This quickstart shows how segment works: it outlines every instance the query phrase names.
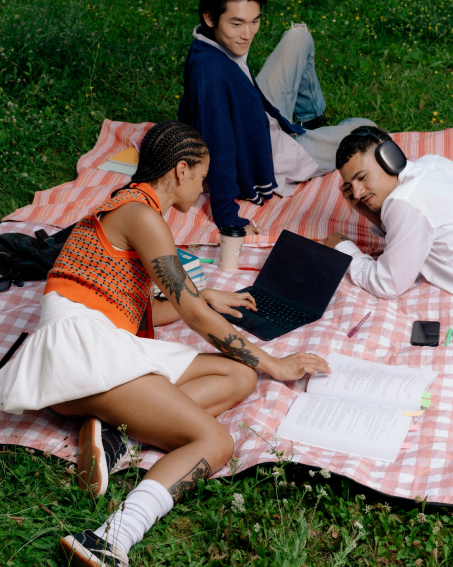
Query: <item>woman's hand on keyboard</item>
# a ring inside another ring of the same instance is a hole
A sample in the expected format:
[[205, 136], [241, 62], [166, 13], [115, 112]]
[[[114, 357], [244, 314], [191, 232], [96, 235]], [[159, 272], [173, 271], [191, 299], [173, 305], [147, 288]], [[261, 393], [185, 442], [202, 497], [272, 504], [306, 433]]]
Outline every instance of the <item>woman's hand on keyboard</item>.
[[331, 370], [326, 361], [314, 354], [308, 353], [303, 353], [299, 352], [280, 359], [276, 360], [277, 365], [276, 370], [272, 374], [275, 379], [282, 381], [295, 381], [301, 378], [306, 374], [315, 374], [318, 372], [330, 374]]
[[237, 307], [242, 307], [248, 310], [257, 311], [256, 302], [252, 295], [248, 292], [242, 293], [227, 292], [208, 288], [203, 290], [200, 292], [205, 301], [214, 309], [218, 312], [228, 314], [238, 318], [242, 318], [242, 313], [234, 308]]

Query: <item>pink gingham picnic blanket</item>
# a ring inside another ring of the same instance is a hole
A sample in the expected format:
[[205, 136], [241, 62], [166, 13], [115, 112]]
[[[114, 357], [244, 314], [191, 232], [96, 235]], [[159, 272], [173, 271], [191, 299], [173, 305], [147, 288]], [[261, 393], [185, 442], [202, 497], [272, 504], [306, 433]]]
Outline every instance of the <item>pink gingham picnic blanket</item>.
[[[333, 352], [394, 365], [404, 364], [417, 368], [425, 367], [438, 371], [439, 375], [431, 387], [432, 401], [430, 408], [418, 420], [420, 429], [407, 435], [412, 448], [401, 451], [395, 463], [386, 463], [307, 446], [274, 439], [277, 427], [293, 401], [304, 388], [304, 382], [281, 383], [260, 372], [256, 390], [243, 402], [218, 418], [235, 439], [235, 452], [240, 470], [276, 459], [268, 451], [273, 447], [292, 456], [294, 462], [325, 468], [389, 495], [414, 499], [417, 495], [426, 496], [430, 502], [453, 504], [453, 349], [442, 345], [435, 349], [410, 346], [412, 321], [425, 319], [440, 320], [442, 338], [451, 324], [453, 297], [422, 280], [396, 301], [377, 299], [351, 283], [346, 275], [321, 320], [267, 343], [245, 333], [247, 338], [274, 356], [281, 357], [298, 350], [315, 353], [325, 358]], [[285, 227], [320, 241], [334, 230], [339, 230], [361, 244], [362, 249], [373, 252], [382, 251], [383, 241], [369, 235], [369, 225], [346, 207], [337, 189], [339, 182], [337, 173], [306, 183], [298, 190], [299, 210], [282, 212], [284, 200], [272, 199], [266, 209], [268, 230], [281, 223], [276, 235]], [[0, 232], [23, 232], [30, 235], [40, 227], [55, 233], [53, 226], [68, 226], [105, 199], [123, 181], [98, 190], [103, 196], [96, 195], [96, 182], [83, 188], [76, 180], [35, 198], [35, 204], [20, 210], [7, 218], [25, 221], [0, 224]], [[79, 424], [63, 419], [47, 409], [37, 412], [27, 412], [20, 416], [3, 413], [0, 443], [24, 445], [76, 461]], [[0, 358], [23, 332], [33, 332], [38, 322], [44, 282], [27, 282], [23, 288], [14, 288], [0, 294]], [[441, 132], [396, 134], [395, 138], [412, 160], [430, 152], [453, 158], [452, 129]], [[232, 291], [251, 285], [257, 274], [251, 271], [224, 272], [215, 265], [204, 265], [208, 286]], [[192, 344], [201, 352], [214, 352], [213, 348], [181, 321], [156, 329], [156, 338]], [[197, 234], [208, 240], [216, 233], [198, 210], [202, 223], [185, 230], [181, 222], [167, 219], [181, 244], [189, 244], [188, 235]], [[256, 240], [243, 250], [241, 266], [260, 268], [268, 255], [270, 242]], [[159, 450], [147, 449], [142, 452], [142, 468], [148, 468], [163, 455]], [[347, 333], [369, 310], [373, 314], [351, 340], [347, 338]], [[203, 246], [199, 255], [218, 259], [218, 247]], [[214, 477], [230, 475], [230, 467], [226, 465]], [[262, 215], [261, 208], [246, 203], [252, 212]], [[239, 426], [243, 422], [257, 433]], [[97, 148], [79, 160], [79, 165]]]
[[[340, 185], [340, 175], [336, 172], [299, 185], [293, 197], [283, 199], [275, 195], [261, 207], [246, 201], [240, 201], [240, 216], [253, 220], [266, 229], [266, 236], [251, 236], [246, 238], [246, 245], [257, 246], [269, 246], [274, 244], [283, 228], [318, 241], [336, 230], [347, 235], [366, 253], [382, 250], [382, 241], [370, 233], [368, 221], [355, 213], [344, 201], [338, 189]], [[77, 166], [78, 176], [76, 180], [45, 191], [36, 192], [33, 204], [16, 211], [3, 219], [47, 224], [63, 228], [79, 220], [109, 198], [113, 190], [123, 186], [131, 180], [129, 176], [96, 169], [114, 154], [132, 145], [134, 141], [140, 140], [153, 123], [132, 124], [105, 120], [95, 147], [79, 159]], [[208, 194], [202, 194], [187, 215], [171, 209], [165, 218], [171, 228], [177, 245], [206, 244], [218, 244], [219, 234], [211, 215]], [[395, 133], [394, 138], [411, 161], [430, 153], [453, 158], [453, 129], [427, 133]]]

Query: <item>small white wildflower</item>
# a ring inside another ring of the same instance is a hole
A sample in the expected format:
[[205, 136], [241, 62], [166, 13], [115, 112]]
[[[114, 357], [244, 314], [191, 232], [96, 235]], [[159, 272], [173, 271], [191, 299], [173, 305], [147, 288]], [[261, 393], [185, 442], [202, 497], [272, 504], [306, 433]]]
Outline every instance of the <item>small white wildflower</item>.
[[367, 514], [371, 513], [372, 509], [372, 506], [368, 505], [365, 506], [365, 511]]
[[245, 421], [241, 421], [238, 423], [238, 427], [241, 429], [245, 427], [246, 426], [244, 422]]
[[360, 522], [356, 521], [355, 521], [353, 525], [361, 530], [363, 529], [363, 525]]
[[359, 497], [361, 500], [365, 500], [366, 498], [367, 497], [363, 494], [359, 495]]
[[291, 487], [295, 487], [296, 485], [294, 481], [293, 481], [290, 483]]
[[313, 490], [311, 486], [312, 485], [307, 485], [309, 484], [305, 485], [305, 489], [307, 492], [311, 492]]
[[320, 473], [321, 475], [322, 476], [327, 479], [331, 477], [331, 473], [326, 469], [321, 469]]
[[153, 67], [149, 67], [148, 70], [148, 71], [152, 72], [153, 71]]
[[235, 512], [240, 513], [245, 512], [244, 499], [243, 495], [239, 493], [234, 493], [233, 496], [233, 501], [231, 507], [234, 513]]
[[281, 439], [279, 436], [274, 436], [273, 440], [276, 444], [280, 443]]
[[310, 470], [309, 473], [310, 476], [313, 477], [315, 476], [316, 472], [317, 471]]
[[440, 527], [436, 526], [433, 529], [433, 534], [437, 534], [440, 530]]
[[47, 157], [46, 156], [42, 156], [42, 161], [45, 162], [47, 161]]
[[390, 512], [391, 510], [391, 506], [386, 502], [382, 507], [385, 511]]
[[25, 177], [23, 178], [28, 177], [28, 173], [24, 172], [23, 174], [22, 172], [22, 177]]
[[417, 522], [421, 524], [424, 523], [426, 523], [427, 519], [427, 516], [423, 513], [419, 513], [417, 516]]
[[327, 496], [327, 493], [324, 488], [321, 488], [318, 494], [319, 497]]
[[335, 23], [336, 21], [337, 20], [333, 20], [331, 21]]
[[260, 530], [260, 526], [257, 522], [254, 526], [254, 530], [257, 534]]
[[348, 25], [349, 23], [349, 21], [345, 21], [345, 25]]
[[272, 473], [275, 478], [277, 478], [282, 475], [283, 471], [282, 469], [275, 466], [274, 465], [273, 472], [274, 473]]
[[422, 502], [423, 501], [423, 497], [421, 495], [417, 495], [415, 498], [415, 503], [417, 503], [417, 504]]

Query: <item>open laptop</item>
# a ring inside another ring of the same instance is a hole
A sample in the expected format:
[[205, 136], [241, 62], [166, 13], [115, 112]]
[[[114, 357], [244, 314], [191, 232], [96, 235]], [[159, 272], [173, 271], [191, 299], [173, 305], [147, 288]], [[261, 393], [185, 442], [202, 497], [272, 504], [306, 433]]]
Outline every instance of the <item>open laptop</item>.
[[308, 324], [321, 318], [352, 260], [351, 256], [328, 247], [286, 230], [283, 230], [265, 263], [253, 286], [237, 291], [237, 293], [248, 292], [255, 298], [258, 312], [249, 311], [244, 308], [235, 308], [243, 314], [242, 319], [225, 314], [221, 314], [230, 322], [241, 327], [263, 340], [271, 340], [304, 325]]

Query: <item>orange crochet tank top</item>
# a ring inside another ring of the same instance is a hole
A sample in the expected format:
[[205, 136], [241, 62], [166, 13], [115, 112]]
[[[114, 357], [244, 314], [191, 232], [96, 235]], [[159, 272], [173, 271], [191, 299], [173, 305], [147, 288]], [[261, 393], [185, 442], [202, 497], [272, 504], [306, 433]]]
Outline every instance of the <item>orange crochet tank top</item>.
[[101, 312], [109, 318], [117, 327], [136, 334], [147, 309], [148, 332], [145, 336], [153, 338], [150, 298], [153, 283], [136, 252], [118, 250], [114, 248], [107, 238], [98, 217], [99, 213], [112, 211], [127, 203], [136, 201], [146, 203], [161, 214], [158, 197], [148, 184], [143, 183], [132, 185], [113, 194], [112, 198], [76, 224], [48, 275], [44, 294], [54, 291], [69, 299]]

